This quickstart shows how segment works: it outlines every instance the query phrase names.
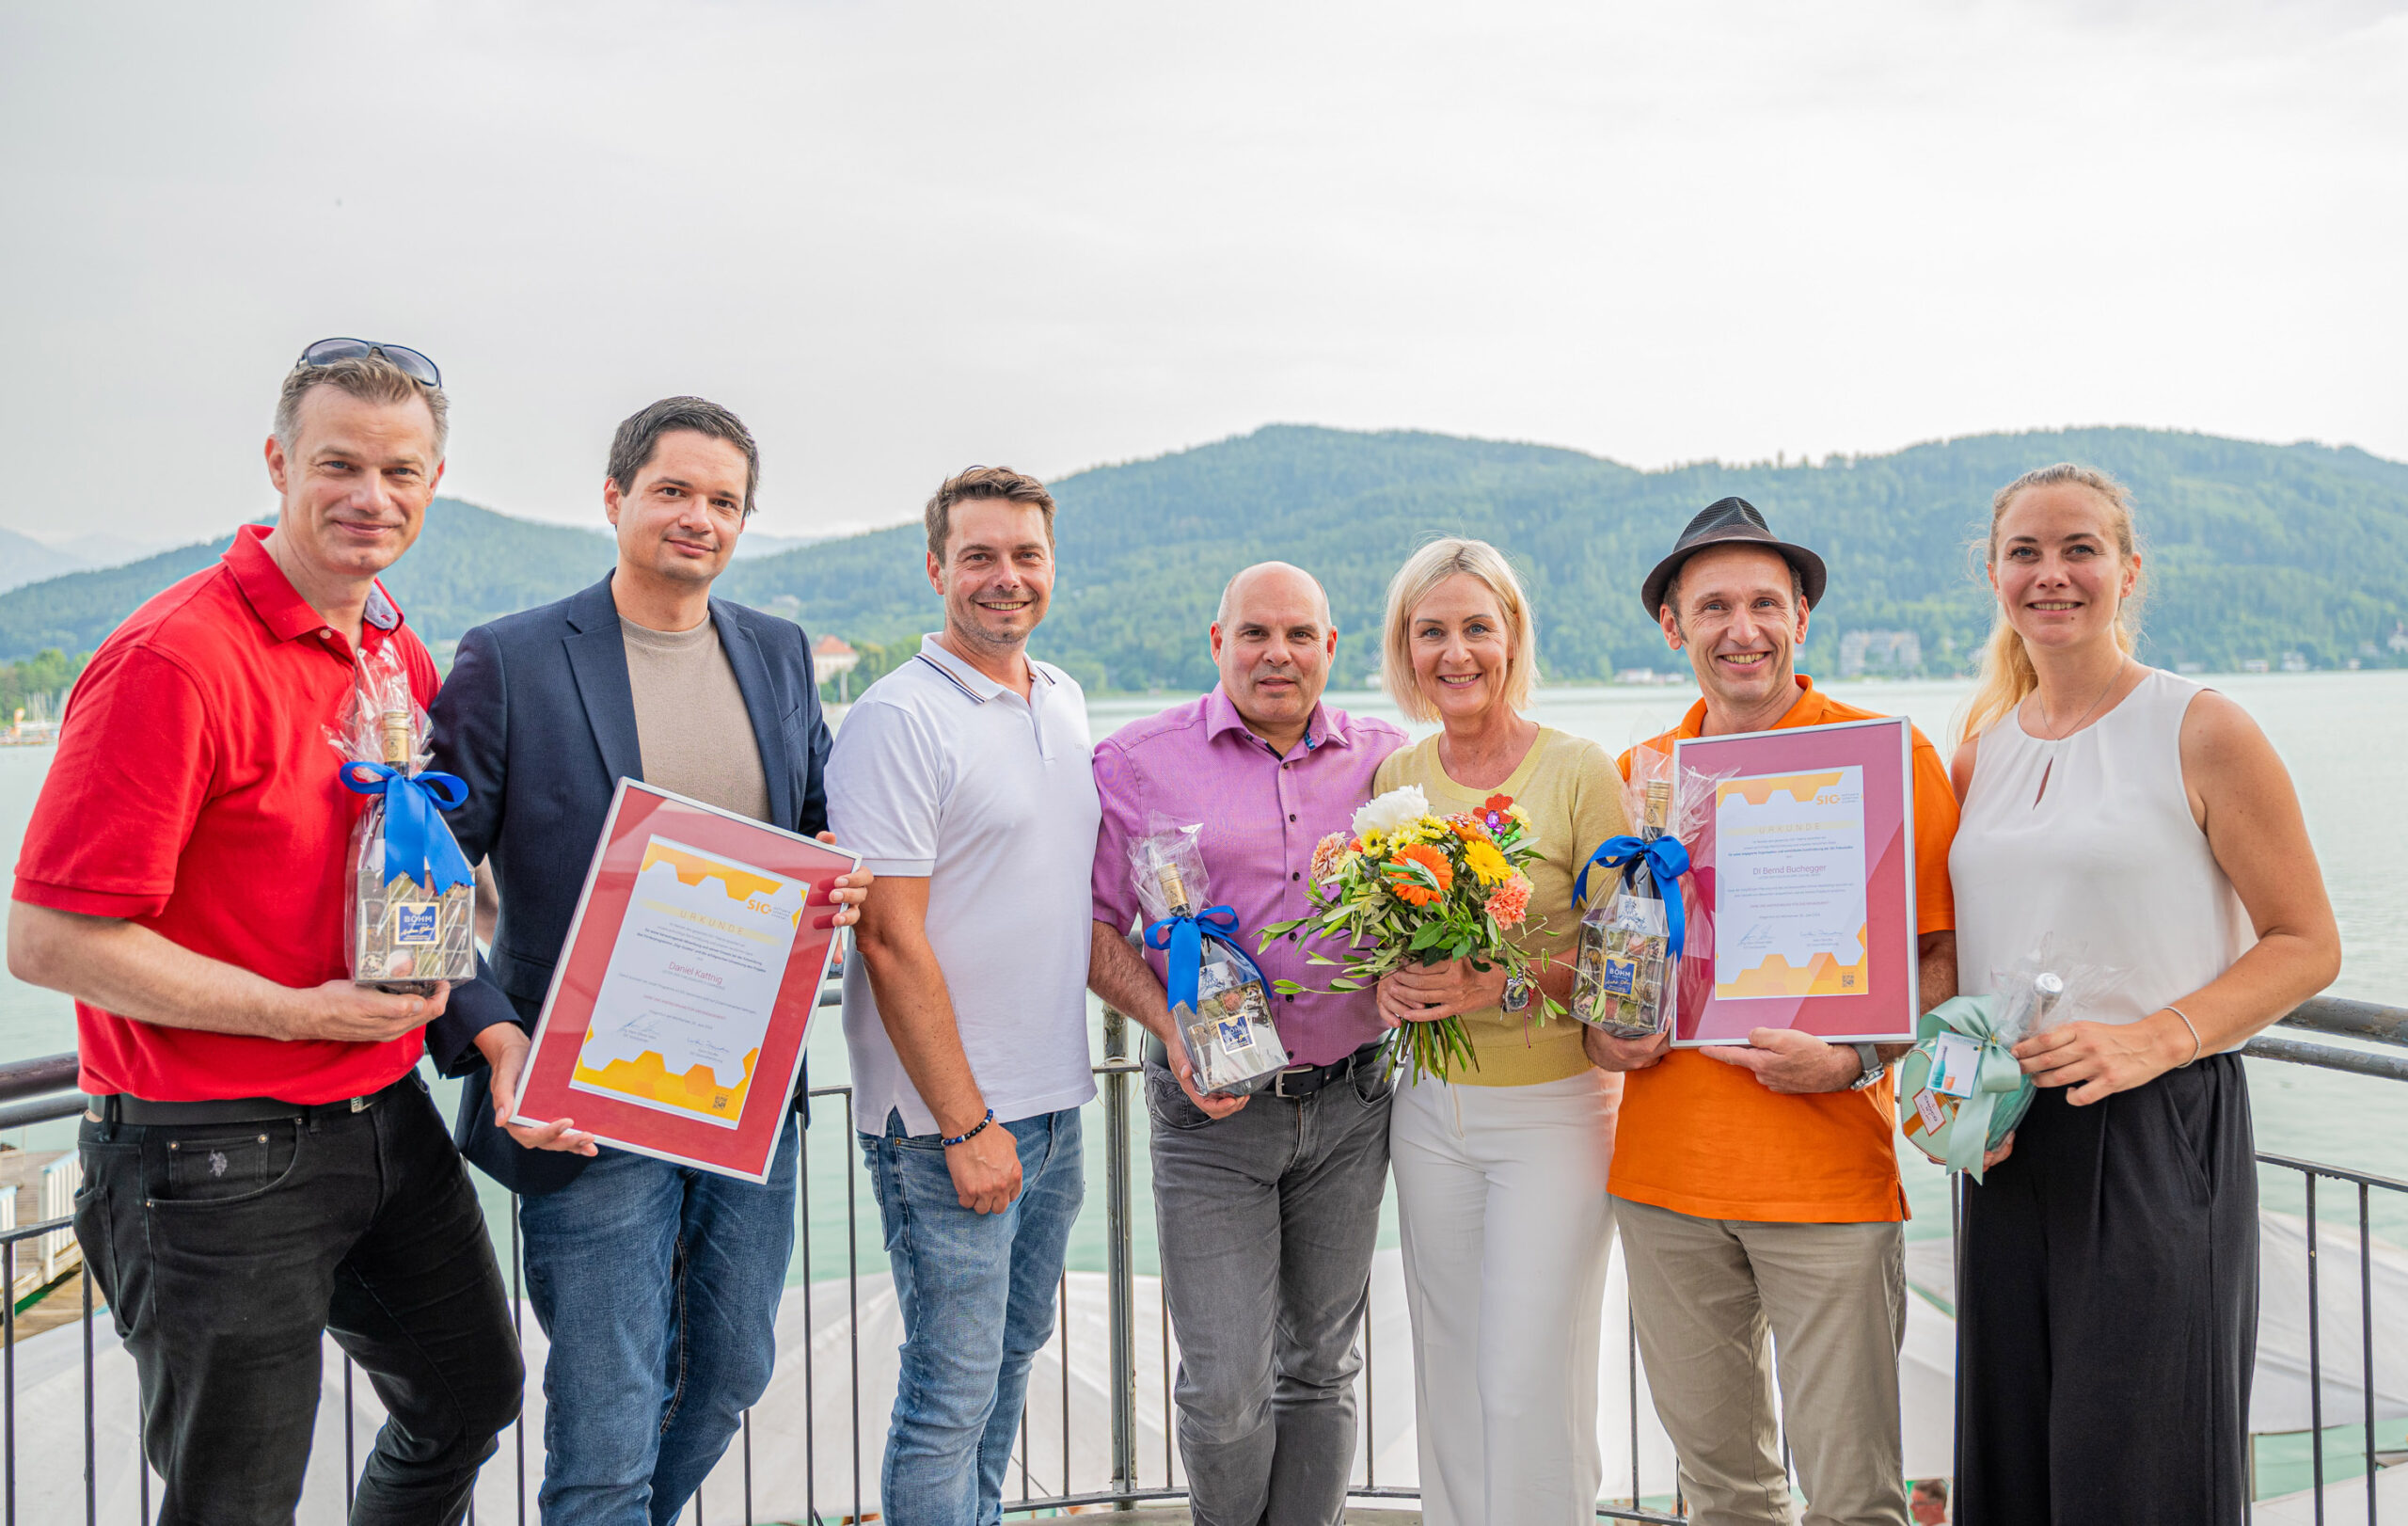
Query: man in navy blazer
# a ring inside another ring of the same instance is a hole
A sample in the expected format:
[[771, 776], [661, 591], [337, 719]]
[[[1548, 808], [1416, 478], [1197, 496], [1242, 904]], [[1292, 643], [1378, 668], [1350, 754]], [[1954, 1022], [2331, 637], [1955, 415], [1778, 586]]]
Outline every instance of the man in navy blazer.
[[[428, 1045], [445, 1073], [467, 1075], [455, 1128], [462, 1153], [519, 1196], [530, 1300], [547, 1335], [546, 1469], [539, 1499], [546, 1526], [644, 1526], [675, 1518], [770, 1377], [776, 1312], [792, 1244], [800, 1129], [788, 1125], [764, 1185], [601, 1146], [565, 1117], [538, 1127], [502, 1123], [619, 778], [639, 780], [793, 831], [818, 835], [827, 823], [822, 768], [830, 744], [805, 635], [794, 623], [709, 596], [752, 509], [759, 453], [736, 415], [696, 397], [658, 402], [622, 423], [612, 447], [603, 500], [619, 545], [611, 576], [569, 598], [469, 630], [433, 710], [435, 766], [465, 780], [468, 801], [447, 818], [468, 860], [488, 862], [499, 892], [499, 923], [477, 981], [455, 992]], [[851, 923], [870, 875], [840, 880], [838, 926]]]

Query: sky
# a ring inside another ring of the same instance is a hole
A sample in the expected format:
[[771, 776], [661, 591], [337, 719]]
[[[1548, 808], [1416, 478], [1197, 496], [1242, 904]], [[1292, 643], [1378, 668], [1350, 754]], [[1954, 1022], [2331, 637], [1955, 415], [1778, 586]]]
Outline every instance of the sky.
[[279, 378], [307, 342], [341, 334], [413, 344], [443, 366], [453, 416], [446, 491], [522, 517], [594, 523], [614, 424], [657, 396], [701, 392], [746, 417], [764, 447], [760, 530], [786, 535], [903, 521], [950, 470], [1002, 462], [1052, 478], [1285, 422], [1425, 430], [1562, 444], [1636, 465], [1877, 453], [1945, 436], [2082, 424], [2143, 424], [2281, 441], [2308, 437], [2408, 459], [2408, 0], [1545, 3], [887, 4], [742, 0], [189, 5], [6, 0], [0, 31], [0, 525], [53, 541], [92, 532], [186, 541], [274, 507], [260, 454]]

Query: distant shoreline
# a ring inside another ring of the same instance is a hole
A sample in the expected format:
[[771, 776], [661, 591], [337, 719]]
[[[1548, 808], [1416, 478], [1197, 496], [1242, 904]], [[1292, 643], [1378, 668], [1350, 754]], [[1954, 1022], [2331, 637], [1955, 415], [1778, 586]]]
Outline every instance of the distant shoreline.
[[[2226, 679], [2268, 680], [2294, 680], [2325, 677], [2355, 677], [2408, 672], [2408, 665], [2353, 668], [2324, 668], [2297, 671], [2242, 672], [2238, 670], [2182, 672], [2178, 676], [2204, 683]], [[1686, 675], [1670, 675], [1653, 683], [1589, 678], [1545, 678], [1539, 686], [1545, 692], [1579, 691], [1647, 693], [1664, 691], [1697, 692], [1694, 678]], [[1869, 675], [1834, 678], [1809, 673], [1818, 685], [1913, 686], [1971, 685], [1974, 674], [1904, 676]], [[1177, 700], [1195, 697], [1182, 690], [1085, 690], [1089, 700]], [[1375, 683], [1366, 686], [1335, 686], [1328, 691], [1334, 694], [1379, 694], [1385, 691]]]
[[[1542, 687], [1551, 692], [1695, 693], [1696, 686], [1691, 678], [1668, 676], [1662, 682], [1645, 683], [1592, 679], [1547, 680]], [[2364, 676], [2408, 672], [2408, 668], [2384, 666], [2355, 669], [2315, 669], [2305, 672], [2232, 673], [2189, 673], [2180, 676], [2204, 681], [2237, 678], [2255, 680], [2286, 681], [2324, 677]], [[1872, 676], [1816, 681], [1838, 685], [1895, 686], [1962, 686], [1972, 682], [1972, 675], [1905, 677]], [[1195, 696], [1182, 691], [1164, 690], [1132, 691], [1096, 690], [1085, 692], [1090, 702], [1157, 701], [1173, 703]], [[44, 747], [55, 745], [56, 736], [15, 737], [0, 731], [0, 747]], [[824, 711], [832, 723], [841, 721], [850, 705], [826, 701]], [[1376, 688], [1339, 688], [1329, 691], [1333, 695], [1380, 695], [1383, 691]]]

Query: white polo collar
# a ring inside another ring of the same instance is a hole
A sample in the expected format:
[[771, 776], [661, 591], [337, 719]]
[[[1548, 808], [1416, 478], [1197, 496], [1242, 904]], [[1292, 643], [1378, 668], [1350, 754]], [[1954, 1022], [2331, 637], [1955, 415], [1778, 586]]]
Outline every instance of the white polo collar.
[[[975, 702], [981, 704], [1012, 691], [974, 667], [943, 645], [937, 633], [925, 633], [919, 655]], [[1042, 662], [1027, 658], [1029, 668], [1038, 680], [1049, 689], [1059, 682]]]

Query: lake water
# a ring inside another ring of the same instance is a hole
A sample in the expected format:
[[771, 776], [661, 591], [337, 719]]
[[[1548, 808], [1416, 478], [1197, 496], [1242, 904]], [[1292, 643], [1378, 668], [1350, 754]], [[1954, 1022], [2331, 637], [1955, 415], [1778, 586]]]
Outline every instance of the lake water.
[[[2214, 682], [2256, 715], [2293, 773], [2340, 922], [2347, 955], [2334, 994], [2408, 1005], [2408, 898], [2400, 891], [2400, 866], [2408, 863], [2408, 811], [2385, 805], [2408, 751], [2408, 671], [2219, 677]], [[2293, 1066], [2250, 1061], [2259, 1148], [2408, 1179], [2408, 1087]], [[882, 1265], [875, 1207], [832, 1100], [811, 1137], [808, 1177], [811, 1277], [842, 1276], [849, 1231], [863, 1269]], [[1543, 691], [1533, 713], [1545, 723], [1618, 748], [1673, 724], [1694, 696], [1691, 689], [1618, 687]], [[57, 1052], [74, 1044], [72, 1006], [61, 995], [23, 985], [0, 972], [0, 1060]], [[1908, 715], [1943, 747], [1961, 682], [1832, 685], [1834, 695], [1871, 708]], [[54, 755], [47, 748], [0, 749], [0, 860], [11, 873], [28, 813]], [[1090, 1112], [1090, 1201], [1073, 1243], [1073, 1265], [1085, 1270], [1104, 1266], [1101, 1114]], [[1916, 1217], [1909, 1233], [1944, 1232], [1947, 1217], [1944, 1175], [1910, 1150], [1903, 1167]], [[840, 1027], [828, 1009], [810, 1043], [812, 1085], [838, 1085], [847, 1075]], [[1167, 697], [1100, 699], [1089, 707], [1098, 736], [1164, 707]], [[1137, 1178], [1140, 1270], [1152, 1270], [1150, 1216], [1141, 1155]], [[70, 1146], [73, 1126], [62, 1121], [11, 1136], [33, 1149]], [[2408, 1202], [2389, 1203], [2379, 1193], [2375, 1219], [2392, 1238], [2408, 1238]], [[1395, 717], [1394, 707], [1379, 695], [1332, 694], [1346, 708]], [[2270, 1172], [2265, 1183], [2270, 1205], [2286, 1206], [2299, 1195], [2291, 1178]], [[507, 1200], [480, 1176], [491, 1221], [506, 1239]], [[456, 1087], [436, 1083], [448, 1114]], [[1145, 1112], [1136, 1105], [1141, 1153]], [[1383, 1242], [1393, 1244], [1392, 1217]]]

